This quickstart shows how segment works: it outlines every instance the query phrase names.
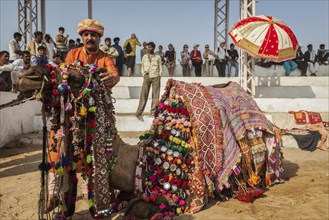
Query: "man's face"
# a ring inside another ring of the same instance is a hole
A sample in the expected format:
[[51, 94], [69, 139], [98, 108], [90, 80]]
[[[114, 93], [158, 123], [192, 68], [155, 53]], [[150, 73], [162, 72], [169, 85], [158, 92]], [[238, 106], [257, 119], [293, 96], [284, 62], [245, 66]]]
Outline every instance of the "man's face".
[[119, 44], [119, 40], [114, 40], [115, 45], [116, 44]]
[[225, 46], [225, 43], [221, 43], [220, 46], [222, 48], [226, 47]]
[[46, 42], [49, 42], [50, 41], [50, 37], [48, 35], [46, 36], [45, 37]]
[[234, 45], [231, 45], [230, 48], [232, 51], [234, 49]]
[[91, 51], [96, 51], [98, 49], [100, 40], [100, 36], [97, 33], [89, 31], [86, 31], [82, 33], [82, 39], [85, 49]]
[[131, 34], [131, 38], [134, 39], [136, 38], [136, 35], [135, 34]]
[[308, 50], [311, 51], [312, 51], [313, 47], [312, 46], [308, 46]]
[[1, 56], [3, 57], [0, 57], [0, 61], [3, 65], [4, 64], [9, 62], [9, 54], [6, 53]]
[[105, 45], [109, 47], [111, 44], [111, 40], [106, 40], [105, 43]]
[[43, 50], [38, 50], [38, 53], [40, 56], [44, 56], [46, 53], [46, 51], [42, 49]]
[[70, 44], [69, 42], [69, 47], [73, 48], [75, 46], [75, 42], [71, 42]]
[[43, 39], [43, 35], [38, 35], [35, 39], [35, 40], [37, 43], [41, 43], [41, 42]]
[[30, 61], [30, 55], [28, 54], [23, 54], [23, 57], [22, 58], [25, 63], [31, 62]]
[[142, 45], [144, 46], [142, 47], [147, 48], [147, 44], [146, 43]]
[[23, 36], [18, 36], [14, 39], [18, 42], [20, 42], [22, 37]]
[[62, 36], [64, 34], [64, 30], [59, 30], [59, 32]]
[[153, 53], [154, 51], [154, 47], [153, 47], [150, 45], [148, 45], [147, 48], [149, 53]]

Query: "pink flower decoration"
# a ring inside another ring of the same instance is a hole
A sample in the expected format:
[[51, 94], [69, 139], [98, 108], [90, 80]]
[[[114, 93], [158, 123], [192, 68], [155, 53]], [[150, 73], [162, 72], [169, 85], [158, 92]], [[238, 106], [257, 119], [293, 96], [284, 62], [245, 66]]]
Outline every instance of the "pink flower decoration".
[[161, 209], [163, 209], [167, 206], [166, 205], [162, 203], [163, 204], [159, 205], [160, 210]]
[[185, 203], [185, 201], [184, 200], [180, 200], [179, 203], [182, 207]]

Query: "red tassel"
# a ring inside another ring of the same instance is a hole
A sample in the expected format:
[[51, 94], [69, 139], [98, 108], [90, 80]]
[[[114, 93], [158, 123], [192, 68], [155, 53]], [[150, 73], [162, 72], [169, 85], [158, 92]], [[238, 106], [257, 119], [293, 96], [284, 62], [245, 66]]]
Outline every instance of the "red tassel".
[[240, 201], [244, 201], [248, 203], [250, 203], [252, 199], [256, 198], [262, 195], [265, 192], [261, 189], [257, 188], [247, 188], [247, 192], [246, 193], [241, 189], [238, 191], [237, 196], [238, 200]]

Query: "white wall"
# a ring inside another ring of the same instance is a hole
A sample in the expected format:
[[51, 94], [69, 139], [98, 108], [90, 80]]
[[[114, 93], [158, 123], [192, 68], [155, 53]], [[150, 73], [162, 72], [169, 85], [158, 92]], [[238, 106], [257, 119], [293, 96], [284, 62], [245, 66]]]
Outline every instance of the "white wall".
[[[0, 110], [0, 148], [4, 146], [7, 143], [11, 141], [17, 140], [21, 134], [28, 133], [35, 131], [34, 124], [34, 118], [35, 114], [41, 113], [41, 102], [33, 101], [28, 101], [26, 103], [12, 107]], [[0, 104], [6, 103], [16, 98], [18, 94], [14, 93], [4, 92], [0, 92]]]

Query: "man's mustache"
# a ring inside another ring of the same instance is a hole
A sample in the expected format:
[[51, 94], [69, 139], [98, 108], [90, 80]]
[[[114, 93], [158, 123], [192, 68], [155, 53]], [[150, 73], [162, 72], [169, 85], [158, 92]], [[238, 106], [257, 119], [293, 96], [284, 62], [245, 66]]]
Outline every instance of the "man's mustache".
[[91, 40], [89, 40], [85, 43], [90, 44], [88, 43], [95, 44], [95, 41]]

